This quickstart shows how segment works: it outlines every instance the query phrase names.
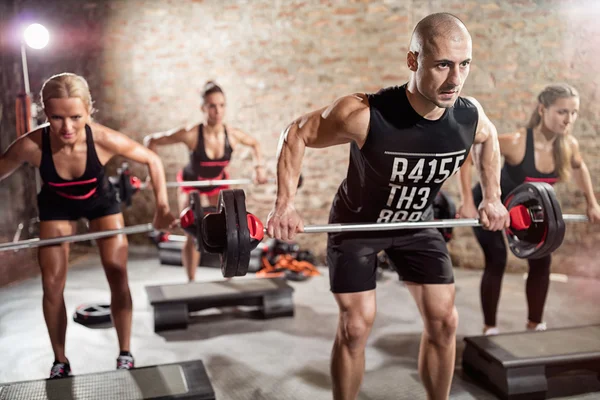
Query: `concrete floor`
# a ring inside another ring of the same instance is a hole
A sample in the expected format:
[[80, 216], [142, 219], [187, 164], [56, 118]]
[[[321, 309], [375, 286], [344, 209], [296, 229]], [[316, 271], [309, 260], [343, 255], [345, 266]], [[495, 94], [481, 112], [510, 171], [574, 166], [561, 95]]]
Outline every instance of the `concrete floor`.
[[[132, 349], [138, 367], [197, 359], [203, 360], [219, 399], [330, 399], [329, 356], [336, 325], [337, 308], [328, 288], [327, 269], [321, 269], [324, 275], [305, 282], [289, 282], [294, 288], [295, 316], [264, 321], [250, 319], [234, 313], [206, 313], [197, 317], [197, 323], [185, 330], [168, 332], [158, 335], [153, 332], [152, 310], [147, 301], [145, 286], [165, 283], [183, 283], [186, 279], [182, 268], [159, 265], [154, 250], [136, 248], [131, 251], [129, 267], [130, 281], [134, 302]], [[387, 272], [378, 285], [378, 314], [367, 351], [366, 373], [359, 399], [413, 399], [425, 398], [416, 373], [417, 353], [422, 323], [408, 292], [392, 273]], [[42, 314], [40, 278], [35, 278], [0, 290], [0, 353], [4, 362], [0, 372], [0, 383], [46, 378], [53, 358]], [[600, 301], [600, 282], [571, 278], [566, 282], [552, 282], [545, 318], [550, 328], [574, 326], [600, 323], [597, 305]], [[460, 372], [460, 358], [464, 336], [480, 335], [482, 324], [478, 292], [480, 272], [456, 269], [457, 305], [460, 316], [457, 368], [451, 394], [451, 399], [491, 399], [495, 397]], [[70, 319], [67, 334], [67, 352], [75, 375], [113, 370], [118, 352], [116, 334], [112, 328], [92, 329], [79, 325]], [[108, 287], [96, 254], [89, 254], [75, 262], [68, 276], [65, 297], [69, 314], [81, 303], [107, 303], [109, 299]], [[499, 326], [503, 332], [523, 330], [526, 319], [523, 275], [506, 275], [500, 307]], [[551, 396], [555, 398], [600, 399], [600, 384], [589, 376], [583, 375], [577, 379], [575, 389], [560, 378], [551, 382]], [[221, 280], [220, 269], [200, 268], [197, 280]]]

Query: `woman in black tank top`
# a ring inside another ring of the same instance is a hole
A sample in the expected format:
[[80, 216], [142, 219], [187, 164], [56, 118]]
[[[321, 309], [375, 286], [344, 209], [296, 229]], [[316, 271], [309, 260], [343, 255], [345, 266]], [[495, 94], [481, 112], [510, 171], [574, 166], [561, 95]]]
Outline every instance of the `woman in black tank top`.
[[[589, 172], [582, 158], [577, 140], [571, 134], [579, 107], [579, 96], [575, 89], [565, 84], [547, 86], [538, 96], [538, 106], [534, 111], [527, 127], [514, 133], [499, 136], [500, 149], [505, 161], [501, 176], [502, 199], [517, 186], [525, 182], [540, 181], [552, 184], [558, 181], [566, 181], [572, 175], [579, 187], [585, 194], [587, 205], [587, 214], [592, 222], [600, 222], [600, 208], [594, 195]], [[491, 232], [478, 228], [474, 228], [475, 235], [483, 250], [485, 261], [485, 268], [481, 283], [480, 294], [484, 317], [484, 334], [497, 334], [496, 317], [501, 290], [502, 280], [506, 265], [507, 257], [505, 242], [501, 232]], [[543, 258], [528, 260], [529, 270], [526, 286], [526, 292], [528, 307], [528, 320], [525, 328], [531, 330], [545, 330], [546, 326], [542, 318], [550, 280], [551, 255]], [[476, 185], [471, 192], [470, 183], [471, 174], [469, 166], [473, 161], [469, 160], [460, 171], [462, 204], [459, 209], [458, 215], [465, 218], [476, 218], [478, 214], [476, 207], [482, 198], [480, 185]]]
[[[97, 231], [124, 228], [124, 223], [115, 191], [105, 176], [104, 165], [116, 154], [148, 166], [153, 182], [157, 207], [154, 218], [154, 224], [157, 229], [166, 229], [176, 221], [168, 206], [164, 172], [160, 159], [145, 147], [122, 134], [91, 121], [92, 102], [87, 83], [82, 77], [66, 73], [53, 76], [43, 84], [41, 96], [48, 123], [14, 141], [0, 158], [0, 179], [5, 178], [26, 162], [38, 168], [44, 184], [38, 196], [38, 205], [40, 221], [40, 239], [44, 239], [75, 234], [75, 222], [82, 217], [89, 220], [90, 231]], [[65, 353], [67, 318], [63, 293], [66, 280], [69, 244], [65, 244], [38, 248], [38, 257], [42, 273], [43, 295], [43, 311], [55, 357], [49, 378], [61, 378], [70, 375], [70, 366]], [[118, 235], [113, 237], [97, 240], [102, 262], [111, 290], [111, 305], [112, 319], [118, 335], [121, 352], [117, 359], [117, 369], [131, 369], [134, 362], [130, 351], [130, 342], [132, 315], [132, 303], [126, 271], [128, 244], [126, 236]]]
[[[177, 181], [224, 180], [229, 178], [227, 170], [233, 150], [240, 144], [251, 147], [253, 151], [254, 182], [262, 184], [267, 182], [266, 172], [258, 141], [240, 130], [226, 126], [223, 121], [226, 107], [224, 91], [211, 80], [205, 86], [202, 96], [203, 103], [201, 108], [206, 117], [206, 122], [148, 135], [144, 139], [144, 143], [149, 149], [156, 151], [158, 146], [180, 143], [184, 143], [190, 152], [189, 161], [177, 174]], [[204, 188], [180, 187], [178, 193], [178, 203], [181, 211], [189, 204], [189, 193], [193, 191], [199, 191], [203, 207], [216, 206], [220, 190], [227, 189], [227, 186], [213, 186]], [[196, 270], [200, 261], [200, 255], [195, 247], [193, 238], [188, 236], [182, 251], [182, 260], [188, 275], [189, 282], [194, 281]]]

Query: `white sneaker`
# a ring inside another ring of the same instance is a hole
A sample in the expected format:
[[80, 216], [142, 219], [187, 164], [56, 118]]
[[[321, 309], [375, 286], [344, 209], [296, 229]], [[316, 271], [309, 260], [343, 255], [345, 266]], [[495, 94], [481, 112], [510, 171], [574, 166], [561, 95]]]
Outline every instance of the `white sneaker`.
[[535, 328], [529, 328], [527, 324], [526, 327], [526, 329], [530, 331], [545, 331], [547, 330], [547, 326], [545, 322], [541, 322], [536, 325]]
[[494, 327], [490, 328], [484, 329], [484, 334], [485, 336], [498, 335], [499, 333], [499, 331], [497, 327]]

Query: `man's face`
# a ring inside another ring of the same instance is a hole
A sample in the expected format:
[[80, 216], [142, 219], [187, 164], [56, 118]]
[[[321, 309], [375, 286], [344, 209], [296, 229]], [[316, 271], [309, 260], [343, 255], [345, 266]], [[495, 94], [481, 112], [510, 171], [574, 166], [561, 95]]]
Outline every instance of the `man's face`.
[[469, 73], [472, 54], [472, 44], [469, 35], [463, 35], [460, 41], [450, 38], [439, 37], [424, 44], [421, 53], [417, 54], [417, 63], [415, 72], [417, 88], [422, 96], [440, 108], [448, 108], [453, 106], [460, 93]]

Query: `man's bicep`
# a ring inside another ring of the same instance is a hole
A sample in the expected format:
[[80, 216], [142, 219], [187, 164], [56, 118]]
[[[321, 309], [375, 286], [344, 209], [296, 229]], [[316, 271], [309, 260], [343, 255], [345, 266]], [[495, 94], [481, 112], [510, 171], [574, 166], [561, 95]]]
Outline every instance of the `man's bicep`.
[[497, 140], [497, 131], [495, 126], [483, 111], [484, 110], [480, 109], [476, 133], [474, 143], [479, 144], [486, 142], [488, 140]]
[[309, 113], [299, 118], [290, 124], [283, 133], [286, 141], [294, 140], [290, 135], [296, 136], [305, 143], [307, 147], [321, 148], [343, 143], [343, 135], [340, 134], [341, 132], [339, 124], [337, 124], [335, 118], [331, 115], [327, 115], [327, 108], [323, 108]]
[[478, 118], [475, 137], [474, 140], [474, 144], [480, 144], [485, 142], [495, 130], [495, 126], [493, 124], [489, 119], [486, 114], [482, 105], [473, 97], [468, 96], [464, 97], [469, 101], [476, 107], [477, 111], [477, 118]]
[[331, 145], [348, 143], [354, 141], [360, 144], [363, 142], [368, 130], [369, 118], [369, 112], [366, 96], [358, 94], [354, 94], [339, 99], [320, 113], [320, 122], [318, 132], [318, 136], [327, 140]]

